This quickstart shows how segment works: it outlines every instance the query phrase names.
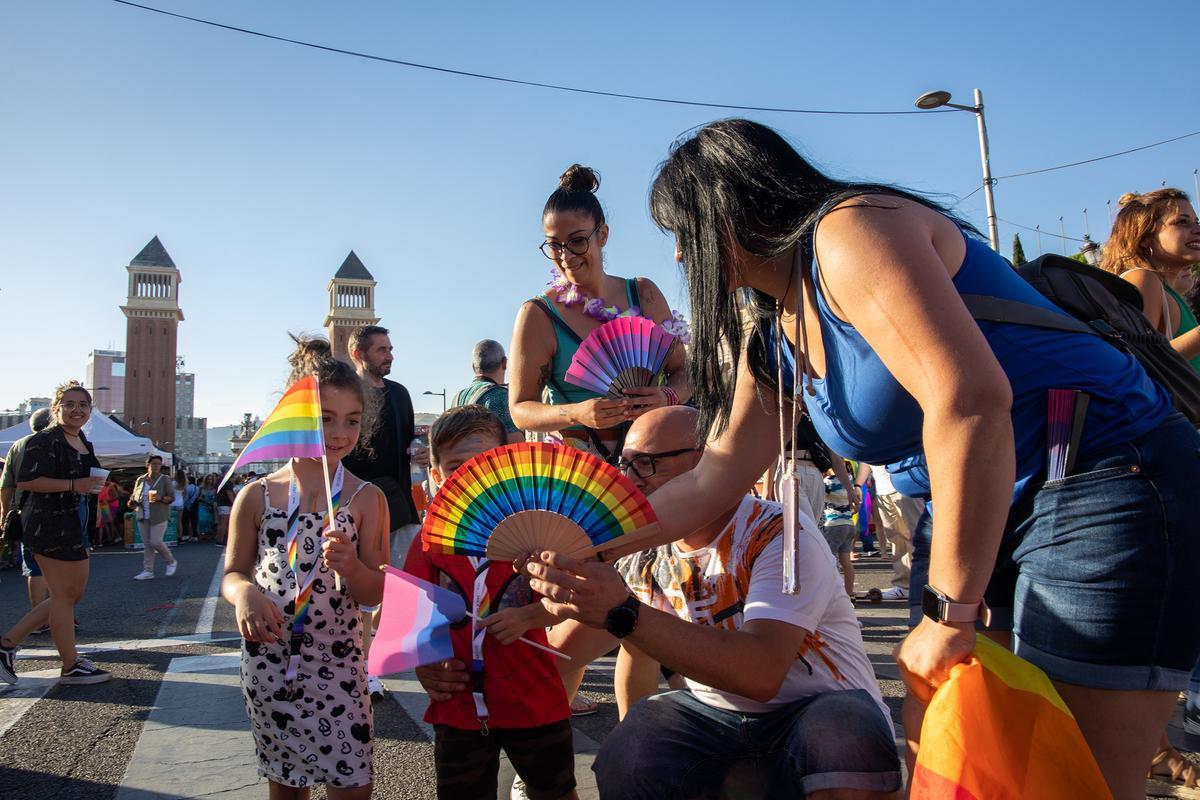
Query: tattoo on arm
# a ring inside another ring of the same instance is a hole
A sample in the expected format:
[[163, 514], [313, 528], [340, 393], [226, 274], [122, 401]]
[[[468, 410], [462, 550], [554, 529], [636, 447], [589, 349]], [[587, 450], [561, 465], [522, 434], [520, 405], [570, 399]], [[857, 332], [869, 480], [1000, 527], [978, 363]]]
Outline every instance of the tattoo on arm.
[[551, 376], [551, 367], [550, 363], [546, 363], [541, 367], [538, 381], [539, 389], [544, 389], [549, 384]]

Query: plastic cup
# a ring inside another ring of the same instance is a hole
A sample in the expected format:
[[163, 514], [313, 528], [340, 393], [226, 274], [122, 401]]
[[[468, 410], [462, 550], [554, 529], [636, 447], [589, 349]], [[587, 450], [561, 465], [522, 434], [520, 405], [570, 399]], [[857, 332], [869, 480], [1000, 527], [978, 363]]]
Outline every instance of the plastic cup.
[[157, 490], [151, 489], [149, 492], [149, 503], [156, 503], [158, 500], [158, 494]]
[[90, 475], [93, 478], [100, 478], [101, 480], [97, 486], [92, 491], [93, 494], [99, 494], [103, 486], [104, 482], [108, 477], [111, 471], [101, 468], [91, 468]]

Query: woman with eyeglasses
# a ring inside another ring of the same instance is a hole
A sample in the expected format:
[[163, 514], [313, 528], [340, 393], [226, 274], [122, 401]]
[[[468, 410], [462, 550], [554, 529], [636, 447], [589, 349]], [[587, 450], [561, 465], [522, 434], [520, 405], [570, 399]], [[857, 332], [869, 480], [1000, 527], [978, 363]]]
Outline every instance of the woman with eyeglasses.
[[600, 178], [592, 169], [575, 163], [561, 175], [558, 188], [547, 198], [542, 217], [545, 239], [539, 249], [554, 264], [546, 290], [522, 306], [516, 319], [510, 361], [510, 413], [516, 425], [523, 430], [557, 435], [565, 444], [588, 450], [611, 462], [619, 456], [621, 439], [628, 422], [651, 409], [686, 402], [691, 394], [684, 368], [685, 352], [679, 341], [672, 349], [665, 364], [666, 382], [663, 386], [628, 390], [623, 399], [613, 399], [570, 384], [564, 377], [581, 341], [610, 319], [628, 315], [648, 317], [685, 341], [688, 335], [681, 316], [672, 312], [658, 287], [648, 278], [620, 278], [606, 273], [602, 251], [609, 237], [609, 227], [596, 193]]
[[110, 680], [112, 674], [77, 654], [73, 611], [85, 592], [89, 574], [89, 557], [84, 538], [88, 525], [90, 495], [98, 495], [106, 480], [91, 473], [100, 466], [93, 447], [82, 431], [92, 412], [91, 393], [75, 381], [58, 387], [51, 407], [55, 423], [27, 440], [16, 487], [30, 494], [22, 515], [24, 547], [33, 553], [42, 572], [50, 595], [0, 638], [0, 681], [16, 683], [14, 666], [17, 647], [43, 620], [48, 606], [51, 635], [62, 660], [60, 683], [66, 685], [94, 684]]

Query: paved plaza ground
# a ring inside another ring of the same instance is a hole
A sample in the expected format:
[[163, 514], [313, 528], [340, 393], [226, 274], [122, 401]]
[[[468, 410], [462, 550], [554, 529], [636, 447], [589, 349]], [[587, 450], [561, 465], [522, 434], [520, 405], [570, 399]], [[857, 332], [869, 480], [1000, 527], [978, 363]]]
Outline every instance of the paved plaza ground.
[[[19, 684], [13, 688], [0, 685], [0, 796], [33, 800], [148, 800], [162, 798], [266, 798], [266, 786], [255, 773], [253, 748], [237, 678], [239, 644], [230, 607], [216, 597], [223, 551], [211, 544], [185, 544], [176, 549], [181, 566], [176, 575], [147, 582], [132, 582], [141, 565], [141, 555], [111, 548], [94, 553], [89, 591], [79, 610], [81, 650], [116, 675], [111, 682], [95, 686], [55, 687], [58, 661], [48, 636], [31, 637], [18, 657]], [[389, 697], [376, 703], [376, 797], [419, 800], [435, 797], [431, 732], [421, 719], [426, 697], [410, 674], [388, 679]], [[614, 659], [607, 658], [591, 665], [583, 689], [602, 703], [597, 715], [574, 719], [578, 778], [582, 798], [597, 797], [589, 765], [600, 743], [617, 722], [612, 686]], [[858, 606], [867, 646], [899, 733], [899, 705], [902, 689], [889, 653], [905, 634], [906, 607], [902, 602]], [[16, 570], [0, 571], [0, 627], [7, 627], [27, 605], [23, 581]], [[871, 559], [858, 562], [857, 590], [886, 587], [891, 564]], [[1171, 737], [1190, 751], [1200, 745], [1181, 731], [1177, 714]], [[500, 795], [506, 798], [513, 771], [504, 763]]]

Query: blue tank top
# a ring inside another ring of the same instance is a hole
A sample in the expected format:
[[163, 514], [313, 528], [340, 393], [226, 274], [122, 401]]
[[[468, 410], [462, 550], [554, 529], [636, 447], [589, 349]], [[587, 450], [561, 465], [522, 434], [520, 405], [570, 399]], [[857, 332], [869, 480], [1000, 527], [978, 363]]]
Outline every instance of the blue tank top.
[[[1046, 464], [1047, 393], [1050, 388], [1075, 389], [1091, 394], [1080, 449], [1082, 454], [1111, 447], [1151, 431], [1174, 410], [1170, 394], [1149, 378], [1136, 359], [1096, 337], [1007, 323], [977, 322], [1013, 387], [1012, 413], [1017, 463], [1014, 503], [1029, 483]], [[915, 399], [903, 389], [854, 327], [834, 316], [820, 290], [819, 267], [814, 254], [812, 270], [826, 359], [825, 377], [812, 380], [816, 396], [805, 395], [806, 406], [820, 436], [837, 454], [875, 464], [887, 464], [897, 490], [906, 495], [929, 497], [930, 484], [921, 441], [923, 414]], [[965, 236], [966, 254], [953, 283], [959, 293], [1002, 297], [1064, 313], [1025, 281], [990, 246]], [[785, 384], [790, 386], [794, 360], [790, 349], [785, 345]]]

